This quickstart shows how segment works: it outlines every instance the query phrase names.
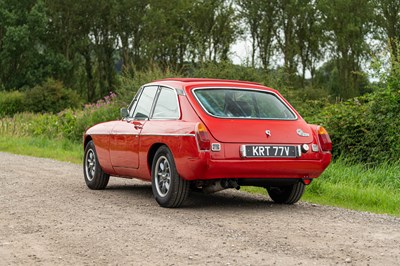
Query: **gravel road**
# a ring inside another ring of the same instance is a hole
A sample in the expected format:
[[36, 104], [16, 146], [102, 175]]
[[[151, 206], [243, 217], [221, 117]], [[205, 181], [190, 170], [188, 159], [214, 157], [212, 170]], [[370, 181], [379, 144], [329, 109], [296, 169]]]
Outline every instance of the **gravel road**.
[[291, 206], [273, 204], [269, 198], [231, 190], [210, 195], [192, 194], [182, 209], [161, 209], [152, 197], [151, 185], [139, 181], [112, 178], [105, 191], [90, 191], [84, 183], [81, 166], [52, 160], [0, 153], [0, 265], [289, 265], [400, 265], [400, 218], [351, 211], [301, 202]]

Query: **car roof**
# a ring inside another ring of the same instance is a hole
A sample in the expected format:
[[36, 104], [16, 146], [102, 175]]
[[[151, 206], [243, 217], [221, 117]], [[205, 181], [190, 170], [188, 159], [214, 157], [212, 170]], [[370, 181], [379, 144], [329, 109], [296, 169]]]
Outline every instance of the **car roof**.
[[248, 84], [261, 85], [260, 83], [247, 81], [235, 80], [220, 79], [214, 78], [166, 78], [159, 81], [173, 81], [185, 83], [206, 83], [215, 82], [234, 83], [241, 83]]
[[171, 87], [176, 89], [180, 89], [185, 90], [185, 88], [202, 87], [228, 87], [232, 86], [234, 88], [255, 88], [259, 89], [272, 91], [276, 91], [276, 90], [266, 87], [260, 83], [247, 81], [236, 80], [232, 80], [209, 78], [164, 78], [166, 79], [157, 80], [145, 85], [163, 85]]

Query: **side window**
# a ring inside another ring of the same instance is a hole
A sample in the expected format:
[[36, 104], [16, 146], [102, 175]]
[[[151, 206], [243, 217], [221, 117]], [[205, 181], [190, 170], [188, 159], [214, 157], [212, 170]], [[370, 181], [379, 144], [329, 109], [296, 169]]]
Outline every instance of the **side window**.
[[160, 92], [159, 95], [153, 114], [153, 119], [177, 119], [181, 116], [180, 115], [177, 97], [175, 90], [163, 87]]
[[145, 120], [149, 118], [149, 116], [152, 106], [158, 87], [159, 86], [147, 86], [149, 87], [144, 87], [136, 105], [136, 107], [133, 112], [132, 117], [136, 120]]

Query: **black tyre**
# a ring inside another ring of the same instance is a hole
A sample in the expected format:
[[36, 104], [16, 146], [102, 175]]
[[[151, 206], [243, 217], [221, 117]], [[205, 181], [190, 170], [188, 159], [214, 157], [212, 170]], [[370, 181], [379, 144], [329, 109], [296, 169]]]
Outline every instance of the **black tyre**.
[[161, 207], [165, 207], [170, 208], [179, 207], [184, 201], [188, 195], [190, 182], [182, 179], [178, 174], [176, 168], [174, 160], [172, 154], [167, 146], [161, 146], [157, 151], [154, 157], [152, 165], [152, 188], [153, 194], [156, 200]]
[[106, 188], [109, 181], [109, 175], [103, 172], [100, 165], [98, 161], [97, 155], [93, 141], [89, 141], [85, 148], [83, 165], [84, 177], [86, 184], [90, 189], [99, 190]]
[[284, 204], [293, 204], [300, 200], [303, 194], [305, 189], [305, 185], [301, 182], [292, 185], [275, 187], [268, 187], [267, 190], [270, 197], [274, 202]]

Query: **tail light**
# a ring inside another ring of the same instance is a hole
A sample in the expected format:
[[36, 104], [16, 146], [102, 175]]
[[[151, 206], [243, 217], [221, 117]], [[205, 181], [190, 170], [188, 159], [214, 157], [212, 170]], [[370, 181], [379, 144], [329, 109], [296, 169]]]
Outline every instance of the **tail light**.
[[324, 127], [320, 126], [318, 126], [317, 131], [320, 144], [323, 151], [332, 151], [332, 143], [328, 133]]
[[200, 150], [210, 150], [211, 144], [210, 146], [210, 141], [209, 134], [207, 129], [203, 123], [197, 123], [195, 130], [197, 142]]

